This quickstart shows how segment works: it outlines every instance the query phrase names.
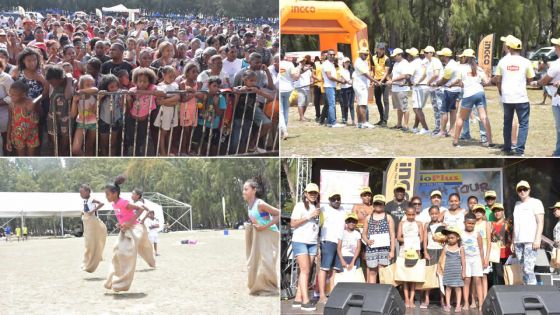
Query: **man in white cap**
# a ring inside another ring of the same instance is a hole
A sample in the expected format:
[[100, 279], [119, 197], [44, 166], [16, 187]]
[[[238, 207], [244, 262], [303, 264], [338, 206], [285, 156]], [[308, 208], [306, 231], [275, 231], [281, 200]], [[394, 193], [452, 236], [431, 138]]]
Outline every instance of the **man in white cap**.
[[366, 60], [369, 56], [369, 50], [365, 48], [359, 49], [359, 56], [354, 64], [354, 71], [352, 75], [353, 79], [353, 88], [355, 93], [355, 97], [358, 105], [357, 116], [357, 128], [371, 128], [374, 126], [366, 121], [366, 113], [369, 97], [368, 90], [369, 92], [370, 81], [374, 81], [374, 80], [369, 73], [369, 66]]
[[[417, 134], [422, 135], [429, 133], [427, 125], [423, 111], [428, 95], [427, 77], [426, 74], [429, 63], [428, 59], [424, 58], [420, 58], [418, 50], [415, 47], [405, 50], [413, 59], [410, 65], [412, 69], [412, 76], [411, 81], [413, 85], [412, 90], [413, 104], [413, 108], [415, 115], [415, 122], [412, 131]], [[420, 123], [421, 129], [416, 129]]]
[[408, 93], [410, 90], [408, 83], [412, 73], [409, 62], [403, 57], [404, 51], [399, 48], [395, 48], [391, 56], [395, 60], [391, 77], [386, 83], [393, 86], [391, 87], [392, 97], [393, 109], [397, 109], [397, 124], [390, 128], [404, 131], [408, 131], [408, 123], [409, 119], [408, 106]]
[[[498, 64], [494, 80], [501, 94], [501, 99], [504, 109], [504, 126], [503, 130], [504, 142], [503, 152], [508, 155], [524, 156], [525, 144], [528, 136], [530, 107], [526, 86], [535, 75], [531, 62], [520, 55], [522, 47], [522, 44], [520, 40], [512, 36], [506, 42], [507, 47], [509, 48], [510, 54], [503, 57]], [[514, 148], [512, 145], [512, 123], [515, 112], [519, 122], [519, 132], [517, 142]]]
[[[502, 43], [502, 57], [504, 57], [510, 55], [509, 47], [505, 44], [507, 40], [515, 37], [511, 35], [506, 35], [508, 36], [502, 36], [501, 35], [500, 40]], [[518, 123], [517, 119], [514, 118], [512, 124], [512, 133], [511, 142], [514, 146], [517, 142], [518, 127]], [[503, 110], [503, 104], [500, 98], [500, 104]], [[502, 91], [498, 90], [500, 96], [501, 98], [501, 92]], [[493, 80], [493, 84], [494, 82], [494, 78]]]
[[448, 48], [444, 48], [436, 53], [443, 58], [443, 62], [445, 65], [443, 76], [437, 84], [440, 86], [444, 86], [444, 99], [442, 103], [441, 112], [441, 129], [438, 136], [445, 137], [449, 136], [447, 129], [447, 123], [449, 119], [450, 126], [449, 130], [453, 130], [456, 116], [456, 104], [461, 92], [460, 81], [459, 63], [453, 59], [453, 52]]
[[544, 213], [544, 207], [541, 201], [538, 199], [530, 197], [530, 186], [527, 181], [523, 180], [516, 185], [516, 190], [520, 201], [516, 201], [513, 214], [514, 229], [513, 230], [511, 250], [515, 252], [523, 271], [523, 280], [526, 285], [536, 285], [537, 283], [534, 271], [535, 264], [537, 256], [537, 251], [540, 247], [541, 243], [541, 236], [543, 231]]
[[437, 86], [437, 82], [443, 77], [443, 66], [439, 58], [435, 54], [436, 52], [433, 46], [427, 46], [424, 50], [428, 64], [426, 71], [427, 84], [430, 86], [430, 95], [434, 116], [435, 125], [432, 134], [434, 135], [439, 134], [440, 130], [440, 123], [441, 119], [440, 110], [442, 106], [444, 95], [443, 90]]
[[336, 77], [336, 70], [334, 64], [336, 57], [336, 53], [333, 49], [329, 49], [327, 55], [327, 60], [323, 63], [322, 68], [323, 84], [325, 92], [325, 97], [326, 99], [325, 106], [328, 106], [327, 122], [327, 126], [336, 128], [339, 127], [344, 127], [345, 125], [337, 123], [336, 120], [335, 92], [337, 83], [344, 84], [345, 82], [341, 80]]
[[[555, 121], [556, 131], [556, 146], [554, 151], [552, 155], [556, 157], [560, 156], [560, 96], [558, 92], [560, 84], [560, 58], [551, 63], [547, 72], [545, 76], [540, 80], [531, 82], [531, 85], [536, 86], [544, 86], [544, 88], [552, 89], [555, 91], [552, 100], [552, 110]], [[560, 38], [552, 38], [551, 41], [555, 49], [556, 55], [560, 56]]]

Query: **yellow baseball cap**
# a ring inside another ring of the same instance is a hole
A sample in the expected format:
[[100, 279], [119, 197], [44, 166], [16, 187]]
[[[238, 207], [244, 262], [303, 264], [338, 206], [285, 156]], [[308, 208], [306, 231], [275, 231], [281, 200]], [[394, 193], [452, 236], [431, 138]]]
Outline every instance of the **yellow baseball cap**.
[[386, 202], [385, 196], [380, 194], [373, 196], [373, 201], [374, 205], [376, 203], [381, 203], [385, 204]]
[[516, 191], [517, 190], [522, 187], [524, 187], [530, 189], [530, 186], [528, 182], [524, 180], [521, 180], [521, 181], [517, 183], [516, 187]]
[[506, 46], [507, 46], [513, 49], [517, 49], [518, 50], [522, 48], [522, 41], [517, 38], [513, 36], [510, 37], [505, 40]]
[[333, 191], [329, 193], [328, 196], [329, 199], [336, 195], [341, 196], [341, 194], [337, 191]]
[[419, 258], [417, 251], [413, 249], [406, 249], [405, 252], [404, 257], [405, 255], [405, 266], [407, 267], [411, 267], [415, 266]]
[[553, 209], [560, 208], [560, 202], [556, 202], [554, 205], [549, 208], [550, 209], [555, 210]]
[[349, 219], [352, 219], [358, 221], [358, 217], [356, 213], [350, 212], [352, 213], [348, 213], [345, 217], [345, 221]]
[[455, 226], [449, 226], [451, 227], [446, 227], [442, 232], [443, 235], [448, 235], [454, 233], [458, 235], [460, 237], [462, 234], [462, 230]]
[[434, 47], [430, 46], [426, 46], [426, 48], [424, 48], [424, 52], [427, 53], [432, 52], [430, 53], [435, 53], [435, 51]]
[[405, 190], [406, 192], [406, 188], [407, 188], [405, 184], [403, 183], [399, 183], [394, 186], [394, 190], [401, 189]]
[[418, 56], [419, 52], [416, 48], [413, 47], [409, 49], [406, 49], [406, 52], [412, 56], [414, 57]]
[[489, 190], [485, 192], [484, 197], [485, 199], [490, 198], [496, 198], [497, 196], [496, 192], [492, 190]]
[[486, 211], [484, 205], [480, 204], [477, 204], [473, 207], [472, 212], [476, 212], [476, 211], [480, 210], [484, 212]]
[[360, 191], [360, 196], [367, 193], [372, 194], [372, 192], [370, 188], [371, 187], [363, 187]]
[[308, 183], [305, 188], [304, 191], [305, 192], [315, 192], [319, 193], [319, 187], [314, 183]]
[[442, 50], [436, 52], [438, 56], [439, 55], [441, 56], [452, 57], [453, 55], [453, 51], [452, 53], [451, 49], [447, 48], [443, 48]]
[[502, 42], [506, 42], [507, 40], [511, 38], [516, 38], [512, 35], [508, 35], [506, 36], [501, 36], [500, 39]]
[[496, 204], [492, 205], [491, 210], [493, 211], [502, 210], [503, 212], [504, 208], [503, 205], [500, 203], [494, 203]]
[[400, 48], [395, 48], [390, 56], [393, 57], [394, 57], [399, 54], [403, 54], [403, 50]]
[[560, 38], [552, 38], [551, 41], [552, 44], [556, 45], [560, 45]]
[[371, 53], [368, 51], [370, 50], [366, 48], [362, 48], [357, 52], [360, 54], [367, 54]]
[[438, 196], [442, 197], [442, 195], [441, 191], [437, 190], [435, 190], [431, 192], [430, 197], [432, 197], [436, 195], [440, 195]]
[[462, 52], [463, 53], [457, 56], [461, 57], [475, 57], [475, 53], [473, 49], [466, 49]]

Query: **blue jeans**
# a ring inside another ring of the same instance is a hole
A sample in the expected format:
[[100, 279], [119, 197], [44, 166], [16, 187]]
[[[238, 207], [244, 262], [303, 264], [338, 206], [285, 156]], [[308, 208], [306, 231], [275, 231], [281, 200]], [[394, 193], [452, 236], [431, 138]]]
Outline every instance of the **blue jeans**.
[[282, 92], [281, 95], [281, 101], [280, 114], [283, 116], [284, 122], [286, 126], [288, 125], [289, 107], [289, 98], [292, 92]]
[[315, 243], [311, 244], [296, 242], [292, 242], [292, 248], [294, 257], [296, 257], [300, 255], [303, 255], [316, 256], [317, 254], [318, 245]]
[[[483, 107], [486, 111], [486, 100], [483, 92], [481, 92], [466, 98], [462, 99], [461, 107], [464, 108], [473, 110], [475, 117], [479, 117], [478, 112], [478, 108]], [[471, 139], [470, 130], [470, 117], [463, 121], [463, 126], [460, 138], [465, 140]], [[480, 138], [481, 142], [487, 142], [486, 130], [483, 124], [479, 118], [479, 122]]]
[[350, 112], [351, 118], [353, 122], [355, 121], [354, 102], [354, 91], [352, 87], [348, 87], [350, 88], [344, 88], [341, 90], [341, 94], [342, 100], [341, 107], [343, 119], [345, 123], [348, 119], [348, 112]]
[[335, 96], [335, 88], [329, 87], [325, 87], [324, 90], [325, 90], [326, 100], [326, 104], [328, 107], [328, 113], [327, 124], [330, 125], [334, 125], [336, 122], [336, 117]]
[[515, 149], [516, 153], [523, 154], [525, 149], [525, 146], [528, 135], [529, 124], [530, 106], [528, 102], [526, 103], [518, 103], [514, 104], [508, 103], [504, 103], [504, 127], [503, 131], [504, 141], [504, 146], [503, 151], [508, 152], [512, 150], [511, 136], [512, 132], [512, 124], [514, 113], [514, 111], [517, 115], [519, 123], [519, 127], [517, 143]]
[[554, 153], [553, 151], [553, 156], [560, 156], [560, 106], [552, 106], [552, 111], [554, 116], [556, 129], [556, 147]]

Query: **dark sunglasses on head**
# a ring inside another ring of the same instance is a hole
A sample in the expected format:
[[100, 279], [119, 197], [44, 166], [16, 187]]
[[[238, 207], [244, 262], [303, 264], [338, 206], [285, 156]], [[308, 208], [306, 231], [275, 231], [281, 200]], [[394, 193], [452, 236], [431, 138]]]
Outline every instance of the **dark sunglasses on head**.
[[528, 188], [523, 187], [523, 188], [518, 189], [517, 192], [519, 193], [520, 192], [524, 192], [528, 191]]

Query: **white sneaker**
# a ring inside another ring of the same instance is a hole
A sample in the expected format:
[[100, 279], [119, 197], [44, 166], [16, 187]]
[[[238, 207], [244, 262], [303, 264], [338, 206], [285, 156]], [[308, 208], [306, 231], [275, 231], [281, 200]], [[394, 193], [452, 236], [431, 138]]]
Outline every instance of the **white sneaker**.
[[415, 128], [412, 128], [411, 131], [416, 134], [417, 133], [419, 132], [419, 129]]
[[421, 135], [430, 134], [430, 131], [426, 129], [422, 128], [415, 134]]
[[338, 128], [347, 127], [345, 126], [347, 125], [343, 124], [336, 123], [330, 127], [334, 128]]
[[364, 129], [365, 128], [375, 128], [375, 126], [368, 122], [367, 122], [362, 125]]

